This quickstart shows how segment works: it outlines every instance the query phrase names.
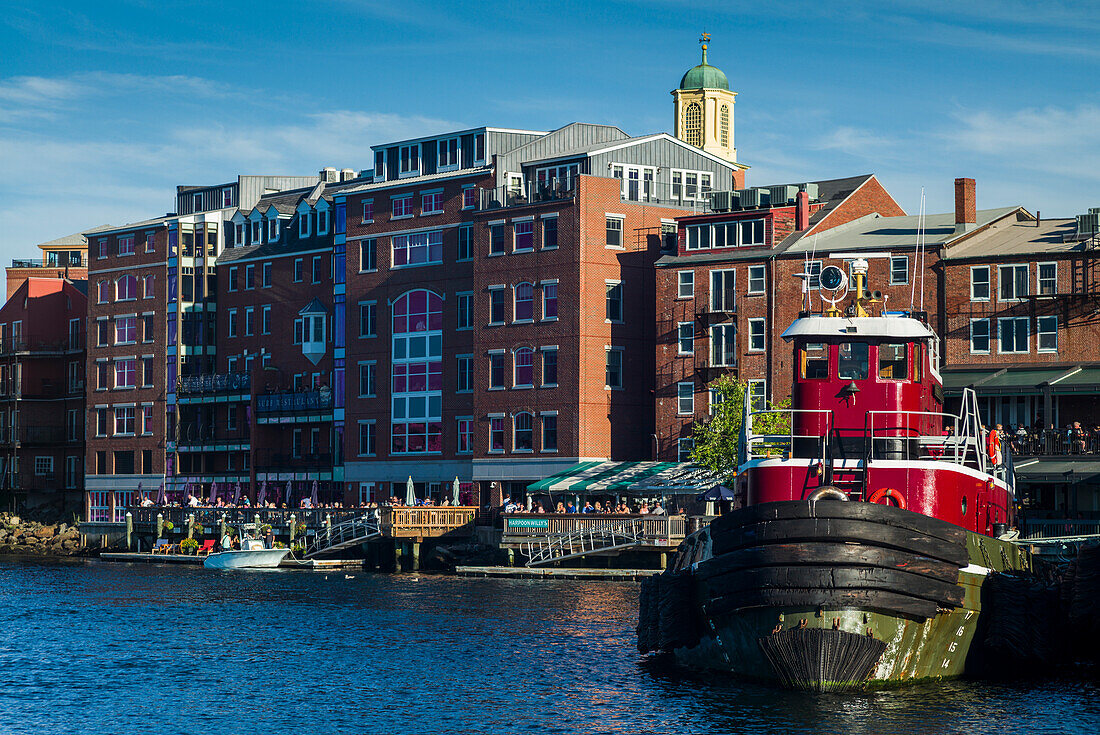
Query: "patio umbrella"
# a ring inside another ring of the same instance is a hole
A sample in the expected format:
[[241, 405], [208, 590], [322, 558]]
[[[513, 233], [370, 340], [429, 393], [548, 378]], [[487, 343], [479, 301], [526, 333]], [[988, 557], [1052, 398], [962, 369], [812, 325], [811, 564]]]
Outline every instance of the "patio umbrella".
[[233, 505], [238, 505], [239, 503], [241, 492], [241, 485], [239, 481], [235, 485], [233, 500]]
[[262, 505], [266, 502], [267, 490], [267, 482], [268, 481], [264, 480], [261, 486], [257, 500], [257, 505]]
[[311, 499], [311, 507], [316, 508], [318, 505], [318, 495], [319, 485], [318, 480], [315, 479], [312, 484]]
[[697, 503], [707, 501], [711, 502], [725, 500], [730, 501], [737, 498], [731, 489], [723, 485], [717, 485], [704, 492], [699, 494], [696, 498]]
[[165, 488], [165, 484], [166, 483], [162, 482], [159, 487], [156, 503], [159, 505], [167, 505], [167, 497]]
[[452, 505], [456, 506], [460, 504], [460, 485], [459, 478], [456, 476], [452, 484]]
[[413, 506], [416, 504], [416, 499], [413, 480], [412, 481], [411, 474], [408, 478], [406, 485], [406, 505]]
[[218, 482], [214, 481], [211, 486], [210, 502], [212, 505], [216, 502], [218, 494]]

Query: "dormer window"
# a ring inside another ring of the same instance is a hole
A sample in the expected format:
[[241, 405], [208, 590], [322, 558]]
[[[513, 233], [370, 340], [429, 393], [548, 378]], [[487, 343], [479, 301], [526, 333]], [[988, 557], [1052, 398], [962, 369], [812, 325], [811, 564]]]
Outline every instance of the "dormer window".
[[222, 207], [225, 208], [233, 206], [233, 190], [230, 186], [222, 189]]
[[236, 225], [235, 230], [235, 241], [238, 247], [244, 245], [244, 237], [245, 231], [243, 222]]
[[317, 235], [327, 235], [329, 227], [328, 219], [329, 213], [327, 209], [319, 209], [317, 212]]
[[251, 244], [259, 244], [261, 241], [261, 223], [258, 219], [252, 222], [251, 233], [251, 238], [250, 240]]
[[485, 163], [485, 133], [477, 133], [474, 138], [474, 148], [475, 146], [474, 159], [475, 163]]
[[458, 168], [460, 164], [460, 153], [459, 138], [451, 138], [438, 141], [438, 171], [446, 170]]
[[203, 210], [203, 196], [200, 192], [193, 195], [193, 212], [199, 212]]
[[268, 220], [268, 241], [273, 242], [277, 241], [279, 236], [279, 222], [277, 217], [273, 217]]
[[310, 233], [310, 219], [309, 210], [306, 210], [299, 213], [299, 237], [304, 238], [308, 237]]
[[375, 163], [374, 176], [376, 181], [380, 181], [385, 179], [385, 150], [375, 151]]
[[399, 175], [403, 177], [420, 175], [420, 144], [414, 144], [399, 147]]

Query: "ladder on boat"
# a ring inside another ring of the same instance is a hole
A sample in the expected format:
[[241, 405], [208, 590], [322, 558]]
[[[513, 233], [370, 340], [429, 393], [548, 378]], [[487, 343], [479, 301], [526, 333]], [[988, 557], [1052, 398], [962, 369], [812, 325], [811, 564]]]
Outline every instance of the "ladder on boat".
[[339, 523], [328, 527], [318, 533], [304, 553], [303, 558], [311, 558], [315, 556], [340, 550], [361, 544], [374, 538], [381, 536], [380, 520], [375, 514], [370, 514]]
[[531, 567], [548, 563], [582, 557], [591, 554], [613, 551], [633, 547], [644, 543], [644, 523], [638, 519], [615, 524], [607, 528], [584, 529], [547, 535], [539, 539], [525, 542], [521, 546], [521, 550], [528, 558], [526, 566]]

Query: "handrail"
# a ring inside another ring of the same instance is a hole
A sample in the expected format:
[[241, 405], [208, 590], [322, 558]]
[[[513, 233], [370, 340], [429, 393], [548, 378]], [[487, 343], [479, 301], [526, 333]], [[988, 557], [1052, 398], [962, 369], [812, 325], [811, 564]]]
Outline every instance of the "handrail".
[[[965, 463], [968, 451], [974, 439], [960, 432], [960, 416], [941, 412], [902, 410], [878, 410], [867, 412], [865, 419], [865, 432], [869, 439], [868, 454], [870, 460], [874, 460], [876, 443], [905, 438], [922, 440], [926, 439], [941, 438], [940, 443], [943, 447], [945, 453], [936, 459], [950, 459], [960, 465]], [[924, 416], [950, 420], [953, 424], [953, 433], [939, 437], [935, 435], [922, 433], [921, 428], [907, 425], [875, 427], [876, 418], [881, 416]], [[879, 431], [904, 431], [906, 435], [897, 435], [877, 436]], [[953, 450], [953, 458], [947, 456], [948, 446]]]
[[368, 513], [334, 525], [328, 525], [316, 534], [312, 542], [302, 554], [306, 558], [322, 553], [327, 550], [332, 550], [363, 541], [382, 534], [379, 519], [381, 514], [376, 510], [372, 513]]
[[[795, 439], [812, 439], [820, 441], [820, 452], [816, 458], [824, 462], [826, 441], [832, 430], [833, 412], [827, 409], [789, 409], [769, 409], [757, 411], [747, 411], [744, 423], [746, 429], [744, 445], [748, 458], [754, 458], [762, 455], [754, 454], [751, 450], [754, 444], [779, 444], [776, 450], [782, 452], [782, 445], [784, 441], [793, 455]], [[756, 434], [753, 429], [753, 418], [762, 415], [782, 415], [787, 414], [789, 429], [785, 434]], [[822, 414], [825, 420], [825, 428], [821, 433], [808, 435], [802, 434], [795, 434], [795, 416], [804, 414]], [[748, 396], [746, 396], [746, 406], [748, 401]]]

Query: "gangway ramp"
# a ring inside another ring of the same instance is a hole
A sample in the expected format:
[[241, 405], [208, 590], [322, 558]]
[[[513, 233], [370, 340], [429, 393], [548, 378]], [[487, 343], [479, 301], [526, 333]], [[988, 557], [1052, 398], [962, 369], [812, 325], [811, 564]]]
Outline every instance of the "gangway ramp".
[[303, 555], [305, 559], [337, 551], [364, 543], [382, 535], [381, 526], [378, 516], [372, 513], [330, 526], [317, 533], [312, 542]]
[[550, 534], [522, 543], [520, 549], [529, 558], [525, 566], [532, 567], [565, 560], [583, 557], [591, 554], [604, 553], [634, 547], [645, 543], [644, 524], [641, 520], [629, 520], [604, 528], [588, 528]]

